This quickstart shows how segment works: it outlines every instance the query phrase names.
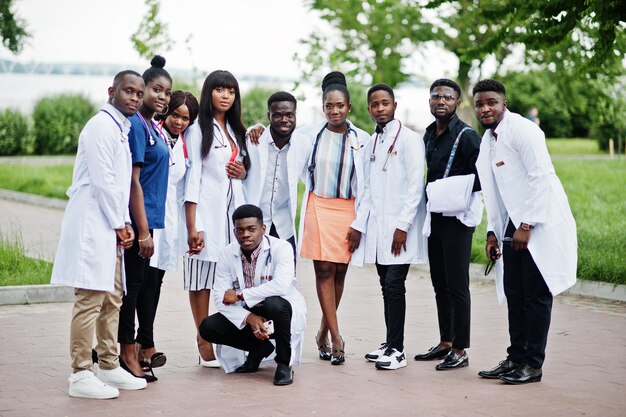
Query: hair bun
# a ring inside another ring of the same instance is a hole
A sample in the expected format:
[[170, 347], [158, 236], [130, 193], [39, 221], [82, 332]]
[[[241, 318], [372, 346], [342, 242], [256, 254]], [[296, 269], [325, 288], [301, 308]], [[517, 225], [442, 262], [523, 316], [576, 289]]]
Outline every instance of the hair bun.
[[327, 74], [324, 78], [321, 86], [323, 92], [327, 87], [332, 84], [339, 84], [347, 87], [346, 77], [342, 72], [334, 71]]
[[152, 67], [163, 68], [164, 68], [166, 61], [167, 60], [163, 57], [159, 55], [155, 55], [152, 59], [150, 63]]

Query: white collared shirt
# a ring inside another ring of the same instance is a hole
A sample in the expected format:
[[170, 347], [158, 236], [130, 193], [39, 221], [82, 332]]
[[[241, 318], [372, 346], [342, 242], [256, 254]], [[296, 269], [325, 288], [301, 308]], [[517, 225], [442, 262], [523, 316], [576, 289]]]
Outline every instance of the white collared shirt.
[[282, 149], [278, 149], [273, 140], [268, 141], [268, 156], [267, 169], [259, 206], [263, 212], [264, 218], [264, 224], [269, 228], [273, 223], [280, 238], [285, 239], [292, 237], [293, 221], [291, 217], [290, 200], [290, 193], [288, 180], [287, 155], [291, 143], [287, 143]]

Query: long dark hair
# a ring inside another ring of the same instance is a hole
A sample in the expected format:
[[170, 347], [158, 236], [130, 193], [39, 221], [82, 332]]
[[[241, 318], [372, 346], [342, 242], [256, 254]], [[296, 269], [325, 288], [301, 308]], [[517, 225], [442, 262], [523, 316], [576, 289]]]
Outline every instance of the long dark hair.
[[166, 113], [154, 115], [157, 121], [165, 121], [169, 115], [170, 115], [181, 106], [186, 105], [188, 109], [190, 122], [187, 128], [194, 124], [198, 115], [199, 109], [199, 105], [197, 100], [192, 93], [180, 90], [177, 90], [172, 93], [168, 107], [168, 109]]
[[223, 70], [216, 70], [209, 74], [205, 80], [202, 89], [200, 99], [200, 109], [198, 122], [202, 135], [201, 158], [207, 157], [212, 147], [214, 135], [214, 126], [213, 122], [214, 114], [214, 109], [212, 103], [212, 91], [216, 88], [221, 87], [235, 90], [235, 101], [225, 115], [228, 123], [231, 127], [235, 135], [235, 139], [243, 157], [243, 164], [247, 171], [250, 166], [250, 160], [247, 149], [245, 138], [246, 129], [241, 120], [241, 96], [238, 83], [234, 76], [230, 72]]

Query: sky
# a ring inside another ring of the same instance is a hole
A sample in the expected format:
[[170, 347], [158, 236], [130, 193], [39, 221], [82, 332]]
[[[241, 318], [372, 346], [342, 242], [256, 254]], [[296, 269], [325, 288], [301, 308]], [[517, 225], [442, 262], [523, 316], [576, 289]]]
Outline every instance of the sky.
[[[294, 57], [295, 52], [306, 53], [300, 41], [311, 33], [328, 31], [330, 27], [305, 5], [306, 0], [161, 0], [160, 19], [168, 25], [168, 31], [175, 44], [173, 49], [162, 54], [167, 59], [166, 68], [175, 76], [177, 70], [189, 71], [196, 67], [201, 77], [216, 69], [230, 70], [240, 81], [244, 77], [267, 76], [285, 81], [275, 88], [291, 89], [302, 72]], [[27, 23], [27, 31], [32, 35], [19, 55], [15, 56], [5, 48], [0, 47], [0, 58], [22, 62], [51, 63], [100, 63], [119, 64], [121, 69], [133, 69], [141, 73], [149, 67], [149, 61], [139, 57], [129, 38], [138, 28], [147, 10], [144, 0], [13, 0], [14, 12]], [[109, 81], [107, 76], [97, 83], [90, 77], [31, 77], [24, 86], [24, 78], [18, 75], [0, 74], [0, 81], [9, 87], [0, 92], [0, 108], [15, 107], [29, 113], [37, 97], [69, 91], [85, 93], [94, 100], [98, 100]], [[458, 62], [453, 55], [435, 47], [423, 53], [417, 53], [406, 62], [403, 70], [428, 83], [440, 77], [455, 78]], [[427, 109], [427, 91], [422, 87], [396, 89], [398, 113], [403, 120], [421, 129], [430, 123], [432, 117]], [[321, 118], [318, 85], [304, 83], [295, 93], [306, 97], [298, 106], [298, 121], [312, 121]], [[191, 35], [189, 48], [184, 41]], [[241, 87], [244, 92], [247, 86], [242, 83]]]
[[[160, 18], [168, 25], [168, 30], [175, 45], [174, 49], [163, 54], [167, 60], [166, 68], [190, 70], [194, 65], [203, 73], [218, 69], [226, 69], [237, 75], [265, 75], [293, 78], [301, 73], [293, 54], [304, 51], [300, 41], [314, 31], [327, 30], [326, 23], [306, 7], [303, 0], [161, 0]], [[147, 10], [143, 0], [13, 0], [16, 13], [27, 22], [27, 29], [32, 35], [22, 53], [17, 57], [0, 47], [0, 58], [22, 61], [112, 63], [137, 66], [140, 72], [149, 66], [132, 47], [130, 37], [137, 29]], [[416, 57], [410, 65], [426, 79], [453, 75], [449, 56], [435, 53], [428, 57], [429, 65], [416, 65], [416, 61], [424, 61], [423, 56]], [[184, 43], [191, 33], [190, 48]]]
[[[193, 64], [201, 70], [227, 69], [236, 74], [258, 74], [284, 76], [293, 76], [298, 70], [292, 56], [299, 48], [299, 39], [306, 37], [320, 20], [307, 11], [302, 0], [281, 1], [277, 0], [161, 0], [160, 18], [168, 24], [168, 30], [176, 47], [163, 54], [167, 60], [166, 68], [192, 69]], [[140, 58], [132, 46], [130, 37], [138, 28], [147, 9], [143, 0], [108, 0], [104, 1], [84, 0], [14, 0], [15, 12], [26, 21], [32, 37], [20, 55], [16, 57], [3, 49], [0, 57], [23, 61], [56, 62], [107, 62], [148, 67], [149, 63]], [[192, 34], [191, 53], [184, 41]]]

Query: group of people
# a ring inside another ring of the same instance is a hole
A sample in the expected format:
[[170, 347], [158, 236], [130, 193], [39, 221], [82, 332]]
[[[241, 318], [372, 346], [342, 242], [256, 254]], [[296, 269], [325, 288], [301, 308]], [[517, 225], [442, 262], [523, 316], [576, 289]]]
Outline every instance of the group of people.
[[[296, 255], [313, 260], [316, 289], [322, 317], [315, 337], [319, 358], [338, 366], [345, 362], [346, 343], [341, 335], [337, 314], [349, 265], [375, 264], [382, 293], [386, 334], [382, 345], [364, 356], [379, 369], [395, 370], [407, 366], [404, 344], [406, 278], [411, 264], [429, 262], [439, 321], [440, 342], [414, 360], [439, 359], [437, 371], [467, 367], [470, 330], [469, 262], [473, 232], [482, 217], [482, 191], [488, 215], [487, 258], [496, 265], [498, 293], [508, 301], [511, 343], [506, 360], [479, 375], [515, 384], [540, 380], [551, 313], [552, 296], [574, 284], [576, 271], [576, 226], [548, 155], [543, 134], [535, 124], [507, 110], [504, 86], [493, 80], [481, 80], [474, 88], [475, 115], [487, 130], [482, 138], [456, 115], [462, 91], [452, 79], [438, 79], [430, 87], [429, 109], [435, 118], [423, 138], [395, 117], [396, 101], [392, 87], [378, 83], [367, 91], [368, 110], [377, 127], [371, 135], [349, 121], [351, 104], [345, 76], [334, 70], [322, 80], [323, 123], [296, 129], [297, 100], [289, 92], [279, 91], [268, 98], [268, 127], [258, 124], [246, 130], [241, 120], [242, 104], [238, 82], [229, 71], [214, 71], [206, 77], [199, 101], [189, 92], [173, 91], [163, 58], [156, 55], [143, 75], [129, 70], [118, 73], [108, 91], [109, 100], [82, 130], [51, 283], [73, 286], [76, 293], [70, 335], [71, 360], [70, 397], [115, 398], [121, 390], [139, 390], [157, 379], [152, 370], [166, 364], [167, 356], [156, 349], [153, 330], [164, 274], [177, 269], [182, 256], [183, 279], [194, 321], [200, 365], [238, 373], [255, 372], [264, 361], [276, 361], [275, 386], [293, 383], [293, 364], [299, 363], [306, 321], [306, 302], [296, 285]], [[295, 225], [300, 180], [305, 184], [299, 225]], [[217, 311], [210, 315], [211, 296]]]

